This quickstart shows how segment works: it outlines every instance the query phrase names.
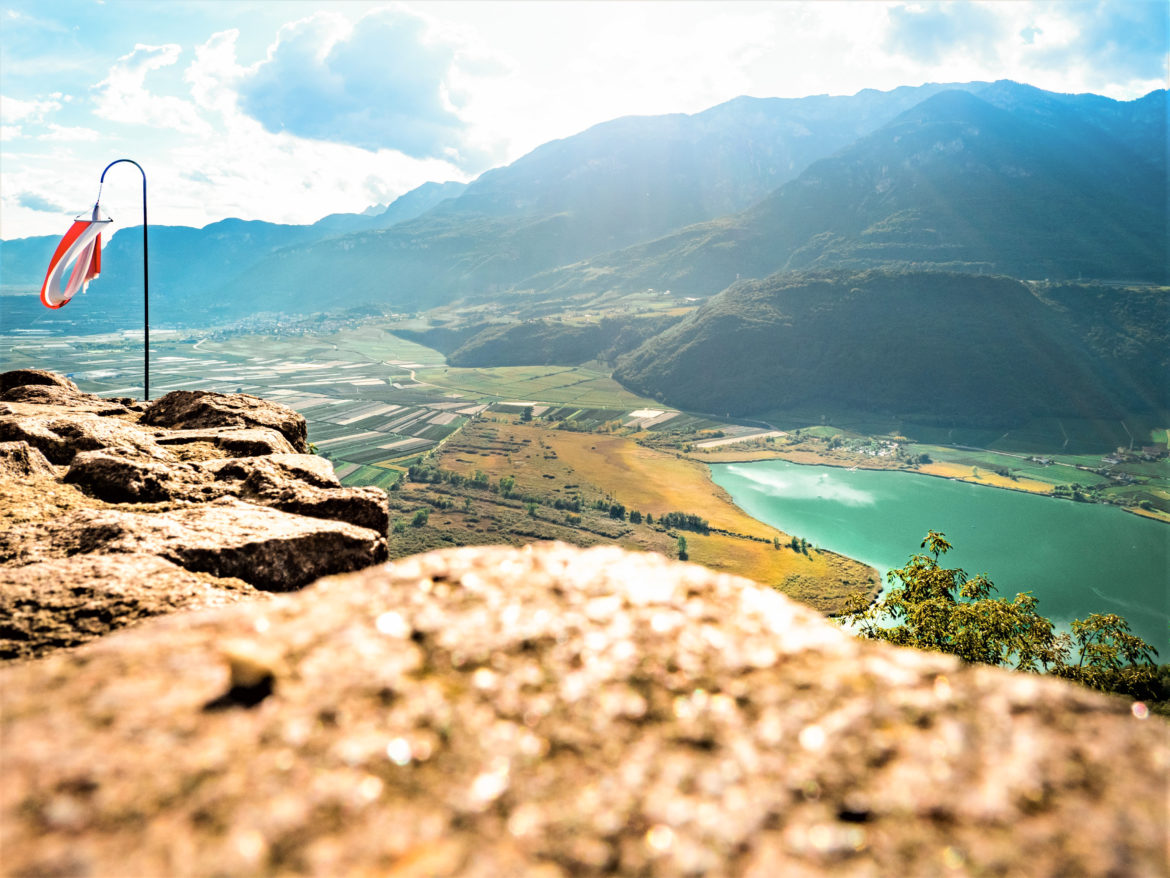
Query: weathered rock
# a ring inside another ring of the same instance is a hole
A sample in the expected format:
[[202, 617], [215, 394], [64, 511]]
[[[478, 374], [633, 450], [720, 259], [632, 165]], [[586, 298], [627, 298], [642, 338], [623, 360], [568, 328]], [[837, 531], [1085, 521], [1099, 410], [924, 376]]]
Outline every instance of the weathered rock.
[[111, 509], [82, 510], [38, 526], [17, 526], [0, 535], [0, 564], [17, 565], [87, 553], [114, 554], [149, 554], [163, 557], [187, 569], [220, 577], [235, 577], [262, 589], [276, 591], [297, 589], [323, 575], [359, 569], [386, 559], [387, 549], [384, 536], [364, 528], [255, 506], [232, 498], [222, 498], [213, 502], [159, 513], [142, 513]]
[[54, 464], [68, 464], [78, 452], [123, 446], [141, 449], [157, 457], [165, 458], [165, 452], [158, 448], [150, 433], [126, 421], [103, 418], [94, 413], [79, 413], [69, 415], [55, 414], [44, 417], [21, 415], [0, 416], [0, 441], [24, 441], [38, 449]]
[[217, 479], [247, 480], [253, 473], [262, 472], [280, 480], [293, 479], [322, 488], [339, 487], [340, 483], [329, 460], [320, 456], [309, 454], [276, 453], [266, 456], [210, 460], [202, 464], [203, 468], [214, 474]]
[[242, 484], [239, 495], [247, 501], [277, 508], [292, 513], [345, 522], [386, 534], [389, 527], [389, 502], [385, 491], [375, 487], [337, 487], [323, 488], [256, 470]]
[[164, 618], [67, 653], [0, 670], [4, 782], [0, 787], [0, 845], [9, 874], [749, 875], [1166, 875], [1168, 726], [1130, 711], [1130, 704], [1053, 680], [961, 665], [953, 658], [861, 642], [769, 589], [655, 556], [547, 545], [525, 549], [461, 549], [427, 555], [321, 583], [268, 603]]
[[59, 374], [44, 370], [32, 368], [5, 371], [0, 374], [0, 395], [14, 388], [32, 385], [56, 386], [80, 392], [76, 384], [69, 379]]
[[235, 456], [260, 456], [276, 454], [293, 454], [295, 450], [283, 434], [274, 429], [229, 428], [160, 431], [155, 434], [160, 445], [189, 445], [199, 443], [209, 443], [226, 455]]
[[157, 426], [191, 429], [228, 426], [263, 427], [279, 430], [292, 446], [291, 450], [301, 453], [308, 452], [306, 422], [302, 415], [287, 407], [245, 394], [224, 394], [205, 391], [173, 391], [148, 406], [142, 416], [142, 423]]
[[64, 477], [65, 482], [79, 485], [94, 496], [111, 503], [138, 502], [157, 502], [175, 499], [202, 501], [215, 499], [230, 491], [229, 486], [214, 483], [210, 474], [194, 464], [155, 458], [137, 449], [114, 448], [77, 453]]
[[95, 395], [55, 385], [27, 385], [13, 388], [0, 395], [0, 400], [10, 403], [21, 403], [62, 408], [79, 411], [86, 411], [103, 416], [128, 414], [129, 409], [119, 403], [105, 400]]
[[13, 568], [0, 566], [0, 659], [33, 658], [61, 648], [75, 646], [142, 620], [179, 610], [222, 606], [242, 600], [269, 597], [236, 579], [211, 580], [183, 569], [161, 558], [141, 555], [85, 555]]
[[56, 473], [53, 467], [41, 452], [24, 441], [0, 442], [0, 474], [7, 478], [26, 478], [32, 476], [40, 476], [55, 477]]

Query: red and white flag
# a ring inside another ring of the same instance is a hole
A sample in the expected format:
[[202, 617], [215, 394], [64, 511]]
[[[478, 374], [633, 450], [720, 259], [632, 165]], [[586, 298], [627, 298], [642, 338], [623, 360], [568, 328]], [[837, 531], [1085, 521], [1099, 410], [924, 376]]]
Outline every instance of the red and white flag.
[[95, 205], [91, 220], [77, 219], [58, 245], [51, 260], [41, 291], [41, 301], [47, 307], [55, 309], [63, 307], [78, 290], [84, 290], [89, 281], [99, 276], [101, 257], [101, 233], [106, 225], [113, 221], [108, 218], [101, 218], [98, 205]]

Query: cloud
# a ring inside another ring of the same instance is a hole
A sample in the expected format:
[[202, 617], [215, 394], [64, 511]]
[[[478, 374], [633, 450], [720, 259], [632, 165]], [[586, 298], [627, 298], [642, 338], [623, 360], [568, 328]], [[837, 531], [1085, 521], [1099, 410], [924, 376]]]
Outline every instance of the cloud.
[[1123, 2], [1100, 0], [1095, 3], [1064, 4], [1054, 7], [1049, 15], [1054, 21], [1055, 39], [1045, 40], [1045, 25], [1042, 19], [1034, 23], [1038, 33], [1035, 43], [1034, 62], [1049, 67], [1081, 66], [1109, 76], [1114, 82], [1166, 78], [1167, 58], [1170, 53], [1170, 20], [1164, 0], [1127, 0]]
[[39, 212], [61, 213], [65, 212], [63, 207], [49, 199], [31, 192], [23, 192], [18, 196], [17, 201], [20, 206]]
[[970, 72], [960, 66], [965, 60], [978, 62], [982, 79], [1008, 77], [1059, 88], [1058, 79], [1068, 88], [1079, 87], [1099, 92], [1108, 90], [1105, 85], [1126, 86], [1125, 91], [1141, 92], [1140, 83], [1164, 84], [1170, 47], [1170, 16], [1166, 16], [1166, 0], [1085, 0], [1074, 2], [1040, 2], [1016, 3], [990, 2], [953, 2], [901, 4], [888, 8], [884, 47], [891, 55], [933, 68], [932, 74], [957, 79]]
[[59, 95], [54, 95], [46, 100], [22, 100], [5, 96], [0, 96], [0, 119], [7, 123], [18, 122], [28, 122], [33, 123], [42, 121], [46, 115], [61, 109], [62, 105]]
[[466, 165], [466, 126], [459, 113], [458, 97], [448, 85], [460, 51], [456, 42], [439, 34], [425, 19], [399, 6], [373, 10], [352, 24], [336, 14], [320, 13], [282, 28], [265, 61], [252, 68], [239, 84], [241, 108], [270, 131], [353, 145], [367, 150], [392, 149], [414, 158], [445, 158]]
[[145, 79], [150, 72], [175, 64], [181, 53], [181, 47], [175, 43], [157, 46], [137, 44], [133, 51], [119, 58], [106, 77], [95, 86], [95, 115], [111, 121], [159, 127], [186, 133], [211, 134], [211, 128], [199, 115], [194, 103], [180, 98], [152, 93], [146, 88]]
[[64, 126], [54, 123], [50, 123], [48, 133], [40, 135], [39, 139], [43, 140], [76, 142], [81, 141], [97, 141], [102, 135], [95, 129], [77, 126]]
[[940, 4], [895, 6], [888, 10], [889, 28], [886, 34], [886, 49], [928, 64], [936, 63], [955, 51], [962, 51], [982, 57], [994, 54], [998, 43], [1003, 39], [1006, 23], [990, 9], [967, 2], [951, 2]]

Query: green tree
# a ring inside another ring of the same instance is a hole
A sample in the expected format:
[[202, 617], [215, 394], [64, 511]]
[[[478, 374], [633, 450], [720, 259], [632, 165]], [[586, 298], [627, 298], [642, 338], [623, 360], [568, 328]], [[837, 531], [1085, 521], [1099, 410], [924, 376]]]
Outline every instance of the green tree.
[[429, 510], [425, 508], [416, 511], [411, 522], [411, 526], [416, 527], [421, 527], [426, 524], [429, 518]]
[[888, 572], [890, 591], [868, 606], [864, 598], [854, 597], [844, 619], [855, 626], [861, 637], [953, 654], [968, 662], [1010, 667], [1023, 671], [1046, 672], [1095, 688], [1160, 702], [1170, 696], [1154, 662], [1157, 650], [1133, 634], [1124, 618], [1110, 614], [1095, 614], [1071, 624], [1071, 634], [1056, 634], [1054, 623], [1037, 612], [1037, 600], [1029, 593], [1017, 594], [1014, 600], [992, 597], [996, 586], [984, 575], [969, 577], [963, 569], [942, 567], [940, 557], [952, 548], [943, 533], [930, 531], [920, 547], [927, 551], [912, 556], [906, 566]]
[[534, 408], [531, 406], [525, 406], [522, 411], [520, 417], [520, 422], [531, 422], [533, 418], [533, 414]]
[[679, 560], [685, 561], [689, 559], [689, 556], [687, 550], [687, 541], [685, 537], [679, 534], [677, 541], [677, 552]]

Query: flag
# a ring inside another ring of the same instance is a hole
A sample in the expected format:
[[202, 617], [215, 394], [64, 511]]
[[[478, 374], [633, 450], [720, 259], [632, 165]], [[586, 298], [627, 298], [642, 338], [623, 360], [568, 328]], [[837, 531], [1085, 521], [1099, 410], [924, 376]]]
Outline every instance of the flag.
[[55, 309], [63, 307], [79, 289], [84, 289], [90, 281], [100, 275], [101, 249], [100, 236], [105, 225], [113, 221], [108, 218], [101, 218], [98, 205], [96, 203], [90, 220], [77, 219], [58, 245], [51, 260], [41, 291], [41, 301], [47, 307]]

